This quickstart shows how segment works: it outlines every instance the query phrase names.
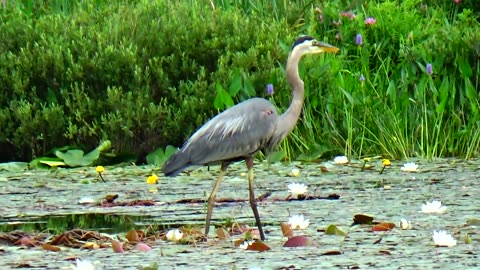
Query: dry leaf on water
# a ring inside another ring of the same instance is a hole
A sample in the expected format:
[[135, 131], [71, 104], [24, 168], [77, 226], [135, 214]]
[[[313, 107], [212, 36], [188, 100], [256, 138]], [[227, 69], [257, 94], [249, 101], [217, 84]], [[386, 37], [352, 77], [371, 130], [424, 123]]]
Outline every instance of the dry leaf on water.
[[110, 194], [105, 196], [105, 201], [109, 203], [112, 203], [119, 197], [118, 194]]
[[57, 252], [62, 250], [59, 247], [48, 244], [43, 244], [41, 245], [44, 250], [52, 251]]
[[366, 214], [355, 214], [353, 220], [355, 225], [356, 224], [372, 224], [374, 217], [370, 215]]
[[131, 242], [139, 242], [141, 239], [141, 235], [143, 235], [143, 232], [132, 229], [126, 235], [127, 240]]
[[377, 224], [372, 227], [372, 231], [374, 232], [381, 231], [388, 231], [394, 228], [395, 226], [395, 224], [393, 223], [383, 222], [378, 224]]
[[221, 240], [224, 240], [230, 238], [230, 237], [229, 233], [223, 228], [221, 227], [216, 229], [216, 233], [217, 237]]
[[285, 222], [281, 222], [280, 225], [282, 230], [283, 236], [288, 237], [289, 237], [289, 238], [293, 236], [293, 231], [290, 224]]
[[100, 245], [94, 242], [87, 242], [80, 248], [85, 249], [99, 249], [100, 247]]
[[341, 251], [333, 250], [332, 251], [328, 251], [321, 254], [323, 256], [339, 255], [343, 254], [342, 253]]
[[260, 252], [268, 250], [270, 250], [270, 247], [264, 243], [259, 241], [255, 241], [253, 242], [248, 244], [248, 247], [247, 245], [246, 250], [252, 251], [256, 251]]

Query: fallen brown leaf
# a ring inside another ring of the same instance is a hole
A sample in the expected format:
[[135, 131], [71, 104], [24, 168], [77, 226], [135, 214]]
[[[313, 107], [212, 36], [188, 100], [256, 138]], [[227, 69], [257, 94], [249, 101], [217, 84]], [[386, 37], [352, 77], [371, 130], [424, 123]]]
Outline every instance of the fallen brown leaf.
[[41, 247], [45, 250], [57, 252], [61, 251], [61, 249], [59, 247], [48, 244], [42, 244]]
[[356, 224], [372, 224], [374, 217], [370, 215], [366, 214], [355, 214], [353, 220], [355, 225]]

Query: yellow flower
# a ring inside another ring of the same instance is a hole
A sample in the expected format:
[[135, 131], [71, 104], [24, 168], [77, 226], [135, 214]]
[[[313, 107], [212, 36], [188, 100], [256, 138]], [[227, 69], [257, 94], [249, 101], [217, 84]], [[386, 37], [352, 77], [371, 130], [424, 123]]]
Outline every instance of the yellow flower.
[[153, 175], [147, 177], [147, 183], [150, 184], [156, 184], [158, 180], [158, 176], [154, 174], [151, 174]]
[[103, 171], [105, 170], [103, 166], [97, 166], [96, 168], [96, 172], [99, 173], [105, 172]]
[[383, 165], [386, 166], [390, 166], [391, 164], [390, 160], [388, 159], [383, 159], [382, 162]]
[[299, 176], [300, 172], [301, 171], [297, 168], [293, 168], [289, 173], [289, 176], [294, 177], [295, 177]]

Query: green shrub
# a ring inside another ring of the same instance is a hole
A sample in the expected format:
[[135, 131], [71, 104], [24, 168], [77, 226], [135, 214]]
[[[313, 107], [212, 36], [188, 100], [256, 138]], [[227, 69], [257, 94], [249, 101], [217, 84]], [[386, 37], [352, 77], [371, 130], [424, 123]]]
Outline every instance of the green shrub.
[[[115, 3], [98, 6], [87, 5], [64, 12], [44, 11], [40, 14], [26, 12], [14, 5], [7, 5], [8, 12], [0, 13], [1, 18], [0, 31], [4, 42], [0, 53], [1, 108], [0, 128], [4, 131], [0, 138], [0, 144], [14, 146], [18, 149], [32, 149], [29, 153], [17, 152], [17, 158], [28, 159], [62, 145], [76, 145], [87, 150], [96, 146], [100, 140], [111, 139], [113, 148], [120, 152], [133, 152], [140, 156], [144, 156], [157, 147], [168, 144], [179, 145], [202, 123], [217, 112], [212, 107], [217, 82], [227, 88], [234, 72], [244, 75], [246, 81], [263, 91], [264, 79], [277, 67], [275, 61], [286, 56], [278, 47], [277, 38], [287, 36], [280, 23], [267, 19], [251, 18], [236, 11], [212, 10], [207, 3], [139, 1], [134, 3]], [[247, 97], [243, 91], [235, 98], [236, 102]]]

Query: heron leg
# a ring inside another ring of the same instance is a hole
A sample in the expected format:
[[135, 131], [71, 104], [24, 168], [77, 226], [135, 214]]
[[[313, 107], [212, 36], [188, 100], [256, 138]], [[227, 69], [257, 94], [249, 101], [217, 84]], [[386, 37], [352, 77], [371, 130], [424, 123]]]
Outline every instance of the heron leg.
[[214, 186], [212, 191], [208, 199], [208, 202], [206, 219], [205, 236], [208, 236], [212, 213], [215, 202], [216, 194], [219, 188], [221, 182], [223, 178], [226, 173], [226, 170], [229, 164], [227, 163], [222, 163], [221, 165], [221, 169]]
[[264, 233], [257, 207], [257, 202], [254, 193], [254, 180], [253, 163], [253, 159], [254, 158], [250, 157], [245, 159], [248, 170], [249, 193], [249, 199], [250, 205], [254, 214], [256, 222], [260, 235], [261, 240], [264, 241], [265, 237]]

